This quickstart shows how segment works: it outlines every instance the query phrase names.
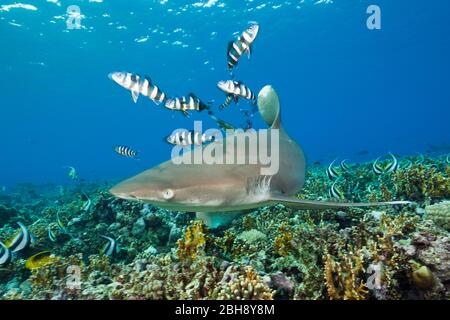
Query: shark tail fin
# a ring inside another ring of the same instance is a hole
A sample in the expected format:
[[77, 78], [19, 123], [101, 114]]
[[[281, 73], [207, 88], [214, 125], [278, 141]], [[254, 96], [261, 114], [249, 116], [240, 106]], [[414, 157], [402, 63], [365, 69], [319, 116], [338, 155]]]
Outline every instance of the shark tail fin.
[[372, 207], [387, 206], [404, 205], [408, 205], [413, 202], [406, 201], [377, 202], [359, 203], [347, 203], [331, 202], [319, 201], [305, 200], [288, 197], [280, 196], [271, 197], [270, 201], [274, 204], [282, 204], [288, 207], [299, 209], [323, 210], [328, 209], [341, 209], [359, 207]]
[[281, 127], [280, 104], [278, 96], [272, 86], [267, 85], [258, 93], [258, 108], [261, 115], [264, 120], [268, 126], [274, 129], [278, 129]]

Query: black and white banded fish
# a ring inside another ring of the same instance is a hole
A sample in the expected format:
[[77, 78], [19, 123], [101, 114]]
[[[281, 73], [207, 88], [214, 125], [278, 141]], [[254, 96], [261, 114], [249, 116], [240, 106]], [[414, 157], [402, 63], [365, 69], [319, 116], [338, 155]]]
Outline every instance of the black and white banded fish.
[[328, 167], [327, 170], [327, 174], [328, 178], [332, 181], [338, 178], [340, 175], [334, 167], [334, 165], [337, 160], [336, 158]]
[[332, 185], [329, 191], [329, 195], [332, 199], [333, 198], [340, 200], [344, 198], [343, 192], [336, 188], [336, 185], [337, 181], [335, 181]]
[[220, 81], [217, 83], [217, 87], [226, 94], [226, 101], [219, 107], [222, 109], [229, 105], [231, 102], [230, 98], [237, 103], [240, 98], [243, 98], [252, 101], [255, 105], [256, 101], [256, 97], [252, 90], [250, 89], [240, 81], [226, 80], [224, 81]]
[[232, 94], [228, 94], [226, 97], [226, 99], [224, 103], [219, 106], [219, 109], [223, 109], [229, 106], [233, 100], [235, 100], [234, 96]]
[[384, 173], [390, 173], [395, 172], [399, 169], [399, 164], [397, 158], [391, 152], [390, 154], [392, 161], [385, 167], [383, 167], [379, 162], [380, 158], [382, 157], [377, 158], [373, 164], [372, 167], [373, 172], [377, 175], [380, 175]]
[[350, 170], [350, 166], [346, 163], [347, 159], [345, 159], [340, 163], [340, 167], [342, 171], [346, 172]]
[[8, 265], [11, 262], [12, 256], [10, 249], [2, 242], [0, 240], [0, 267], [4, 267]]
[[180, 111], [187, 117], [189, 117], [188, 111], [199, 111], [208, 110], [211, 108], [207, 104], [203, 103], [201, 99], [199, 99], [194, 93], [190, 93], [186, 96], [173, 98], [166, 100], [165, 107], [171, 110]]
[[121, 86], [130, 91], [134, 102], [136, 103], [140, 94], [147, 97], [156, 103], [156, 104], [165, 103], [167, 98], [165, 93], [156, 85], [152, 83], [151, 78], [147, 76], [142, 77], [139, 75], [127, 72], [113, 72], [108, 75], [110, 79], [114, 81]]
[[136, 158], [138, 153], [139, 152], [135, 151], [129, 147], [127, 146], [119, 145], [121, 146], [116, 146], [114, 147], [114, 151], [118, 154], [125, 157], [132, 158]]
[[200, 132], [185, 130], [176, 130], [170, 135], [166, 138], [167, 142], [171, 144], [184, 146], [199, 145], [215, 141], [215, 135], [208, 135], [205, 133], [201, 134]]
[[58, 211], [56, 215], [57, 217], [56, 221], [57, 223], [58, 229], [59, 229], [61, 233], [66, 234], [68, 234], [68, 231], [66, 227], [60, 218], [59, 213]]
[[391, 159], [392, 157], [392, 162], [385, 168], [386, 172], [389, 173], [395, 172], [397, 171], [399, 167], [399, 163], [397, 159], [394, 154], [390, 153]]
[[5, 244], [8, 249], [13, 253], [21, 251], [25, 249], [30, 248], [29, 247], [33, 241], [33, 238], [27, 227], [20, 222], [18, 222], [20, 229], [16, 235]]
[[48, 237], [50, 241], [55, 242], [57, 241], [56, 236], [56, 235], [51, 228], [50, 224], [47, 228], [48, 232]]
[[118, 248], [117, 241], [110, 237], [101, 235], [101, 237], [102, 237], [108, 240], [108, 242], [104, 244], [100, 251], [103, 254], [107, 256], [112, 256], [118, 252]]
[[450, 153], [448, 156], [447, 154], [446, 160], [447, 164], [450, 164]]
[[377, 175], [379, 175], [383, 174], [384, 170], [383, 168], [378, 162], [380, 159], [380, 157], [376, 159], [372, 166], [372, 168], [373, 172]]
[[239, 60], [243, 53], [247, 53], [250, 59], [252, 48], [253, 43], [256, 38], [259, 31], [259, 25], [255, 24], [246, 29], [236, 40], [228, 42], [227, 55], [227, 61], [228, 71], [231, 72], [233, 68], [237, 65]]

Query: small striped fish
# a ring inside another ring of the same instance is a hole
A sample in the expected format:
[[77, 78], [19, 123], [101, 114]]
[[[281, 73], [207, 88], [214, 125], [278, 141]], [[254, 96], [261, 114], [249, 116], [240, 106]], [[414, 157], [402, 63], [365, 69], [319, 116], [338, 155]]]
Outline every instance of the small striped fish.
[[233, 95], [232, 94], [228, 94], [226, 97], [226, 99], [224, 103], [219, 106], [220, 109], [223, 109], [229, 106], [234, 99], [236, 101]]
[[165, 93], [161, 91], [159, 87], [153, 84], [149, 77], [142, 77], [138, 75], [127, 72], [113, 72], [108, 75], [110, 79], [111, 79], [126, 89], [131, 91], [131, 94], [134, 102], [136, 103], [140, 94], [149, 98], [157, 104], [165, 103], [167, 99]]
[[336, 185], [337, 181], [335, 181], [332, 185], [329, 191], [329, 196], [332, 198], [339, 200], [344, 199], [344, 194], [340, 190], [336, 188]]
[[101, 248], [100, 252], [105, 255], [108, 256], [113, 256], [116, 252], [117, 254], [118, 250], [117, 241], [110, 237], [101, 235], [101, 237], [102, 237], [109, 241]]
[[233, 100], [237, 103], [240, 97], [252, 101], [255, 105], [256, 101], [256, 97], [254, 93], [245, 85], [241, 82], [230, 80], [220, 81], [217, 83], [217, 87], [226, 94], [226, 101], [219, 107], [222, 109], [230, 105], [231, 101]]
[[0, 241], [0, 267], [4, 267], [8, 265], [11, 262], [12, 256], [11, 252], [4, 243]]
[[131, 147], [123, 146], [115, 146], [114, 149], [115, 152], [120, 155], [125, 157], [132, 158], [136, 158], [138, 153], [130, 148]]
[[186, 117], [190, 117], [188, 111], [202, 111], [206, 109], [208, 110], [209, 106], [204, 103], [194, 94], [190, 93], [187, 97], [183, 96], [184, 97], [177, 97], [167, 100], [165, 104], [166, 108], [177, 111], [181, 111]]
[[377, 175], [380, 175], [384, 173], [392, 173], [397, 171], [399, 167], [399, 164], [397, 158], [392, 153], [388, 154], [391, 156], [392, 160], [386, 167], [382, 167], [379, 163], [380, 158], [382, 157], [377, 158], [373, 164], [372, 167], [373, 172]]
[[215, 135], [208, 135], [205, 133], [202, 134], [199, 132], [184, 130], [178, 130], [172, 134], [167, 137], [167, 142], [171, 144], [185, 146], [196, 145], [200, 145], [211, 142], [215, 140]]
[[252, 49], [252, 45], [257, 36], [259, 31], [259, 27], [256, 23], [244, 31], [241, 36], [240, 36], [234, 41], [230, 41], [228, 45], [227, 52], [227, 61], [228, 71], [231, 72], [233, 68], [237, 65], [239, 60], [243, 53], [247, 52], [250, 59]]
[[20, 228], [19, 232], [11, 239], [6, 243], [6, 247], [13, 253], [21, 251], [28, 248], [31, 244], [33, 242], [33, 238], [27, 227], [20, 222], [18, 222], [18, 224]]

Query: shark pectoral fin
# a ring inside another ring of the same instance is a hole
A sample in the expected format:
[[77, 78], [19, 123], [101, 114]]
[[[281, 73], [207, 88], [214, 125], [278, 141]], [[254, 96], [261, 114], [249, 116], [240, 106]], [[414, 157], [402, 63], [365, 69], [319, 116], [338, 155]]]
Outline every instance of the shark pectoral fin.
[[288, 207], [299, 209], [323, 210], [328, 209], [341, 209], [355, 207], [370, 207], [385, 206], [404, 205], [408, 205], [412, 203], [408, 201], [375, 202], [361, 203], [346, 203], [330, 202], [320, 201], [304, 200], [295, 198], [280, 196], [272, 197], [271, 196], [270, 201], [274, 204], [282, 204]]
[[132, 98], [135, 104], [136, 103], [137, 103], [139, 95], [139, 91], [135, 90], [132, 90], [131, 92]]
[[205, 225], [212, 229], [218, 228], [218, 227], [229, 224], [230, 222], [239, 216], [243, 214], [243, 212], [239, 211], [234, 211], [230, 212], [207, 212], [209, 213], [201, 212], [197, 212], [196, 214], [196, 218], [203, 221]]

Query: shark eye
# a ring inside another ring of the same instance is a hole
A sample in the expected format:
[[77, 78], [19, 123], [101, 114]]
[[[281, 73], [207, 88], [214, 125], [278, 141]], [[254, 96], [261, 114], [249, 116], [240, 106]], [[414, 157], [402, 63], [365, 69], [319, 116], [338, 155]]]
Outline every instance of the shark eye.
[[163, 195], [164, 199], [169, 200], [173, 198], [174, 197], [174, 193], [172, 189], [166, 189], [163, 193]]

